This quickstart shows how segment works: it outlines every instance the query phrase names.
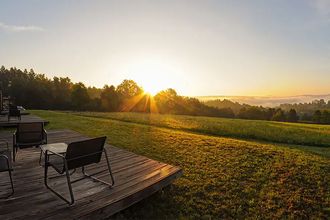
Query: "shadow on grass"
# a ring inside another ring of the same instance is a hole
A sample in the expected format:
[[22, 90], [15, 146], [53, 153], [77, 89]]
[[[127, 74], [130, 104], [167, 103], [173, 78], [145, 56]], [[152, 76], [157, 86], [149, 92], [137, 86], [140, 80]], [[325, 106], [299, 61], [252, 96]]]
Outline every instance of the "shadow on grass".
[[122, 219], [177, 219], [182, 216], [182, 212], [185, 208], [183, 203], [178, 202], [175, 198], [175, 196], [180, 190], [178, 186], [174, 185], [169, 185], [156, 193], [145, 199], [116, 214], [109, 219], [121, 220]]

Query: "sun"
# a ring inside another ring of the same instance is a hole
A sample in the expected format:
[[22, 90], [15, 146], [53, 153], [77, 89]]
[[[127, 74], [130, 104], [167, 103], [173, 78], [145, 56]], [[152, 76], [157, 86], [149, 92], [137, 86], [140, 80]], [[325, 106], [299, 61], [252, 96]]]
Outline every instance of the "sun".
[[141, 84], [144, 91], [144, 93], [149, 95], [154, 96], [160, 91], [164, 89], [164, 88], [160, 86], [162, 85], [158, 85], [155, 83], [156, 84], [149, 83], [149, 81], [144, 82], [146, 83]]
[[145, 59], [138, 62], [131, 66], [130, 70], [131, 74], [131, 78], [135, 81], [142, 87], [144, 91], [152, 96], [156, 95], [157, 93], [161, 91], [169, 88], [180, 89], [180, 85], [182, 85], [182, 81], [180, 78], [180, 72], [176, 66], [172, 64], [172, 65], [160, 60], [152, 59]]

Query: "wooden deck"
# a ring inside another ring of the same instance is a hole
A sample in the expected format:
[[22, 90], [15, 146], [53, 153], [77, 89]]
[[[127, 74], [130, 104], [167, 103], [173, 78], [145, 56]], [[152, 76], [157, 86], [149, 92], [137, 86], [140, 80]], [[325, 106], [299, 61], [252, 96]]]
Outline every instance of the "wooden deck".
[[48, 124], [49, 122], [39, 117], [34, 115], [29, 114], [27, 115], [23, 115], [21, 116], [21, 120], [19, 120], [15, 117], [11, 117], [9, 121], [7, 115], [1, 115], [0, 118], [0, 127], [16, 127], [18, 123], [31, 122], [45, 122], [43, 123]]
[[[40, 153], [40, 149], [34, 148], [19, 150], [18, 152], [13, 174], [15, 193], [12, 198], [5, 200], [0, 200], [0, 219], [101, 219], [106, 218], [124, 209], [156, 192], [162, 188], [168, 185], [175, 179], [182, 175], [182, 171], [177, 167], [166, 164], [111, 146], [107, 145], [107, 148], [115, 181], [115, 185], [111, 188], [101, 183], [95, 182], [89, 179], [84, 179], [72, 184], [76, 201], [75, 205], [70, 207], [63, 201], [57, 197], [44, 186], [43, 177], [43, 167], [39, 166], [38, 161]], [[63, 142], [69, 143], [73, 141], [82, 140], [86, 137], [76, 132], [69, 130], [48, 131], [48, 143]], [[65, 176], [51, 178], [50, 184], [61, 192], [69, 197]], [[0, 194], [9, 189], [9, 185], [7, 173], [0, 173]], [[95, 172], [106, 169], [106, 165], [104, 157], [102, 161], [99, 165], [90, 166], [86, 171]], [[1, 132], [0, 137], [8, 140], [11, 146], [12, 138], [11, 133], [7, 132]], [[71, 176], [71, 180], [77, 179], [82, 177], [81, 171], [78, 171]], [[105, 172], [98, 175], [99, 178], [109, 181], [109, 175]], [[55, 172], [50, 168], [50, 176], [55, 176]]]

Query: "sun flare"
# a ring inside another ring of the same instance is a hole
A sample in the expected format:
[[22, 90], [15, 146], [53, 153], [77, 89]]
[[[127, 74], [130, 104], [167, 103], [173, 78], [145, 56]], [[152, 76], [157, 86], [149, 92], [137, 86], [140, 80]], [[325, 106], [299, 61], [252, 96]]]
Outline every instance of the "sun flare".
[[145, 93], [146, 94], [151, 96], [155, 96], [158, 92], [166, 88], [161, 86], [163, 85], [159, 85], [156, 83], [149, 82], [150, 79], [147, 80], [149, 81], [145, 81], [144, 83], [141, 83], [143, 89]]
[[150, 60], [145, 60], [138, 62], [131, 66], [130, 70], [132, 78], [135, 81], [140, 85], [141, 85], [145, 92], [152, 96], [156, 95], [160, 91], [169, 88], [180, 89], [180, 85], [182, 85], [182, 81], [180, 78], [180, 72], [176, 66], [172, 64], [172, 65], [153, 59], [148, 59]]

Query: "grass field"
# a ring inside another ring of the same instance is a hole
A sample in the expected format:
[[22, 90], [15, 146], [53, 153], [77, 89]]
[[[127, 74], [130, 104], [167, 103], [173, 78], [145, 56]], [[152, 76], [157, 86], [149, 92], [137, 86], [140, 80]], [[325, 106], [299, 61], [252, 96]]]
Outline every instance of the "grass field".
[[96, 117], [136, 123], [181, 130], [219, 136], [231, 137], [235, 138], [254, 139], [279, 143], [320, 146], [326, 146], [330, 147], [330, 125], [322, 125], [310, 124], [277, 122], [252, 120], [230, 119], [222, 118], [200, 117], [191, 116], [173, 115], [145, 114], [137, 113], [112, 113], [90, 112], [77, 112], [74, 114], [92, 117]]
[[[116, 215], [117, 219], [131, 218], [136, 219], [144, 218], [153, 219], [194, 218], [198, 219], [223, 218], [241, 218], [256, 219], [293, 218], [297, 219], [306, 218], [329, 218], [330, 204], [330, 159], [325, 152], [323, 156], [308, 151], [314, 146], [302, 146], [303, 151], [297, 146], [234, 139], [214, 136], [211, 132], [223, 119], [203, 118], [196, 118], [181, 116], [163, 116], [156, 115], [157, 120], [153, 119], [147, 122], [148, 117], [140, 114], [105, 114], [101, 117], [98, 113], [90, 113], [90, 117], [74, 114], [49, 111], [33, 111], [33, 113], [51, 121], [46, 129], [69, 128], [90, 136], [107, 135], [109, 143], [129, 150], [136, 153], [171, 164], [179, 166], [183, 169], [184, 175], [168, 187], [145, 200]], [[287, 127], [284, 132], [294, 135], [286, 137], [292, 141], [305, 140], [306, 144], [313, 140], [326, 147], [329, 139], [329, 127], [302, 125], [296, 124], [274, 123], [274, 129], [281, 130], [281, 126]], [[268, 132], [267, 137], [279, 140], [284, 140], [284, 133], [279, 134]], [[301, 139], [293, 130], [304, 133], [306, 137]], [[265, 130], [257, 124], [252, 124], [254, 130]], [[214, 125], [203, 125], [203, 121], [214, 123]], [[200, 134], [196, 133], [203, 127], [207, 129]], [[225, 122], [235, 124], [235, 120], [229, 120]], [[109, 119], [113, 116], [125, 118]], [[258, 135], [266, 133], [259, 131]], [[249, 121], [243, 126], [248, 126]]]

